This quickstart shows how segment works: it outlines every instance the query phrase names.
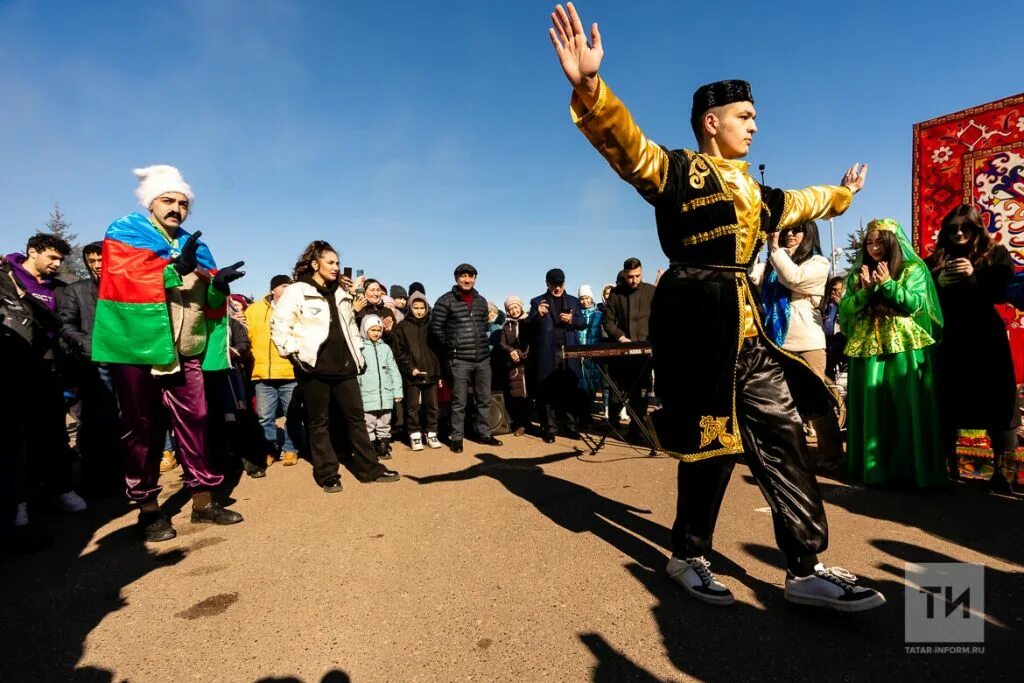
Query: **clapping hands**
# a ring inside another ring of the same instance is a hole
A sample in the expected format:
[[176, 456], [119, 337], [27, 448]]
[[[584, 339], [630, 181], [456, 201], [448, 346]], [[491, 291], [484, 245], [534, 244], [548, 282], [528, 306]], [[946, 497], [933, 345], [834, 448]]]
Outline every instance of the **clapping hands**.
[[860, 285], [862, 289], [871, 289], [883, 285], [891, 279], [891, 275], [886, 262], [880, 262], [872, 272], [866, 265], [862, 266], [859, 273]]

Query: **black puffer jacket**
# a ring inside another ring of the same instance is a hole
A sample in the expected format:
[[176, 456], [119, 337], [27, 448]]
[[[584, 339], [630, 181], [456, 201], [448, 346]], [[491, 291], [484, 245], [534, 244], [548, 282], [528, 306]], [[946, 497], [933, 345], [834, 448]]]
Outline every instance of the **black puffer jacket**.
[[[411, 312], [411, 305], [414, 300], [421, 300], [426, 304], [426, 298], [417, 291], [409, 301], [410, 307], [410, 314], [395, 327], [393, 350], [405, 384], [427, 384], [437, 382], [441, 374], [441, 369], [439, 359], [431, 347], [428, 332], [430, 306], [427, 306], [428, 317], [416, 319]], [[421, 374], [413, 376], [412, 369], [418, 369]]]
[[429, 330], [438, 348], [446, 351], [449, 359], [478, 362], [488, 359], [490, 355], [487, 327], [488, 309], [486, 300], [474, 289], [470, 291], [473, 297], [469, 307], [460, 297], [458, 285], [440, 297], [433, 308]]

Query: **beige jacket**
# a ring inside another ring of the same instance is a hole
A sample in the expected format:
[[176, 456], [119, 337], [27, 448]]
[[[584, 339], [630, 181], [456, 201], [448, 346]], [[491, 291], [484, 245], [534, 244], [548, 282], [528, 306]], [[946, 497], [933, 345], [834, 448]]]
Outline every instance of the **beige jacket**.
[[[793, 262], [789, 254], [785, 249], [780, 248], [773, 251], [771, 257], [772, 264], [778, 275], [779, 282], [790, 291], [791, 314], [789, 327], [783, 347], [786, 351], [797, 352], [825, 349], [825, 337], [822, 324], [819, 306], [828, 278], [830, 263], [825, 257], [817, 255], [798, 265]], [[751, 275], [751, 280], [760, 286], [766, 264], [762, 262], [755, 265]]]

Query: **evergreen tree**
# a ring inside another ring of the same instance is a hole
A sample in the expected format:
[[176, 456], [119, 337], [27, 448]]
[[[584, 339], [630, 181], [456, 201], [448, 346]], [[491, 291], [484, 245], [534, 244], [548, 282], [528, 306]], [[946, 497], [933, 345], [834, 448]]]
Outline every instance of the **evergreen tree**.
[[863, 245], [867, 232], [866, 228], [863, 224], [848, 235], [848, 246], [843, 250], [848, 269], [856, 259]]
[[81, 246], [77, 243], [78, 234], [70, 230], [71, 224], [60, 209], [59, 203], [56, 203], [45, 225], [47, 231], [64, 240], [71, 246], [71, 250], [57, 275], [69, 283], [90, 276], [85, 264], [81, 252]]

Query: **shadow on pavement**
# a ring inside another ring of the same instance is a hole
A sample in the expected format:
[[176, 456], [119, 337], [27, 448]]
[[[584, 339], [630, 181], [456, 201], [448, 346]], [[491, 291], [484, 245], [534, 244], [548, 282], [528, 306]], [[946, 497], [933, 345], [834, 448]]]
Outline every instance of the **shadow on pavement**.
[[869, 487], [851, 487], [819, 481], [823, 496], [826, 502], [871, 519], [886, 520], [917, 528], [929, 534], [965, 548], [1015, 564], [1024, 565], [1024, 545], [1021, 541], [1020, 525], [1010, 521], [1024, 519], [1024, 501], [1004, 496], [991, 495], [973, 482], [955, 485], [949, 490], [923, 491], [892, 490]]
[[186, 556], [182, 550], [153, 551], [140, 542], [133, 525], [116, 530], [97, 540], [96, 548], [82, 555], [98, 529], [129, 512], [128, 502], [116, 499], [91, 500], [89, 509], [76, 515], [38, 513], [32, 516], [33, 526], [46, 531], [49, 526], [56, 541], [53, 547], [45, 552], [13, 558], [2, 563], [4, 599], [0, 622], [6, 646], [0, 662], [0, 681], [113, 681], [114, 672], [94, 667], [77, 668], [88, 634], [108, 615], [119, 610], [126, 604], [121, 590], [152, 571], [180, 562]]
[[[324, 675], [319, 683], [351, 683], [351, 677], [345, 672], [336, 668]], [[302, 678], [290, 677], [267, 677], [258, 679], [255, 683], [305, 683]]]
[[511, 493], [532, 504], [540, 512], [553, 522], [573, 533], [591, 532], [644, 567], [661, 568], [667, 559], [662, 548], [669, 548], [671, 532], [663, 526], [642, 516], [650, 511], [637, 508], [603, 496], [581, 485], [545, 473], [540, 466], [576, 457], [578, 452], [572, 451], [533, 458], [503, 458], [491, 453], [481, 453], [476, 455], [480, 462], [460, 471], [423, 477], [404, 475], [422, 485], [446, 482], [463, 481], [484, 476], [494, 479], [500, 483]]

